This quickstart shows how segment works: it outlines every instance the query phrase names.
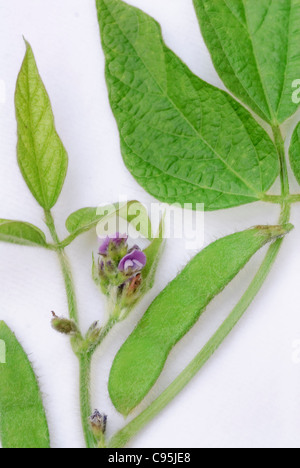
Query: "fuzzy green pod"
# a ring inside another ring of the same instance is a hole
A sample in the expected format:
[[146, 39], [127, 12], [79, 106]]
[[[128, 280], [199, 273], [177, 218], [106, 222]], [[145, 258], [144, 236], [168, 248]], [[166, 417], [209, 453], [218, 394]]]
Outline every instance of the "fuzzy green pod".
[[211, 244], [200, 252], [168, 286], [160, 293], [151, 305], [133, 332], [121, 348], [116, 356], [111, 369], [109, 381], [109, 391], [112, 402], [120, 413], [127, 415], [142, 401], [158, 378], [172, 349], [176, 344], [193, 326], [213, 298], [224, 289], [229, 282], [234, 278], [256, 252], [267, 243], [279, 237], [284, 235], [292, 229], [291, 225], [283, 226], [260, 226], [225, 237]]
[[13, 333], [4, 322], [0, 322], [0, 340], [5, 350], [5, 362], [0, 362], [0, 437], [3, 448], [50, 448], [49, 434], [47, 422], [40, 391], [38, 385], [37, 380], [27, 356]]

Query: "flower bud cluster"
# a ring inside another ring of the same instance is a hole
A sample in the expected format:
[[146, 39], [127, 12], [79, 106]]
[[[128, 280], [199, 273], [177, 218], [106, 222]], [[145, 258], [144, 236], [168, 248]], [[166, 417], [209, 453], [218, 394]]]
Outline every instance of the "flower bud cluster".
[[98, 270], [97, 272], [101, 289], [109, 298], [111, 303], [111, 313], [116, 315], [116, 318], [120, 318], [124, 313], [130, 307], [141, 297], [142, 291], [142, 271], [146, 265], [147, 259], [145, 254], [137, 245], [129, 249], [127, 236], [117, 233], [113, 236], [107, 237], [101, 244], [99, 250]]

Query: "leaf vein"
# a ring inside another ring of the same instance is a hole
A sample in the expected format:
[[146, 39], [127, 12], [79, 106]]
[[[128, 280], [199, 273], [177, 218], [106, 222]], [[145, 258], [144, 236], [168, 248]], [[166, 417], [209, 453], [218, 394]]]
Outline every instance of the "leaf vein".
[[244, 185], [254, 192], [257, 196], [256, 188], [251, 185], [249, 185], [247, 181], [230, 166], [210, 145], [197, 130], [189, 120], [178, 107], [170, 97], [162, 88], [137, 52], [134, 45], [127, 36], [114, 16], [111, 11], [110, 13], [116, 22], [116, 24], [120, 31], [128, 42], [132, 45], [136, 53], [140, 58], [144, 66], [158, 86], [161, 90], [161, 92], [170, 102], [187, 123], [188, 123], [195, 133], [195, 134], [199, 136], [203, 141], [214, 153], [218, 157], [219, 157], [232, 173], [234, 173], [236, 177], [242, 181]]

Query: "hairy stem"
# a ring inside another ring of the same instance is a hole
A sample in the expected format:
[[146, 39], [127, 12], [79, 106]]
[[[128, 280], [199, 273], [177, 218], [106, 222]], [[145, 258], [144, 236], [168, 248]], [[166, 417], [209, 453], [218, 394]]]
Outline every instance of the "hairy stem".
[[87, 448], [97, 448], [98, 443], [91, 429], [89, 422], [89, 418], [92, 414], [91, 401], [90, 389], [91, 373], [91, 355], [84, 353], [79, 357], [80, 375], [80, 399], [81, 417], [83, 430]]
[[[88, 448], [95, 448], [97, 443], [91, 430], [88, 417], [92, 414], [90, 399], [90, 376], [91, 360], [90, 356], [86, 354], [78, 355], [73, 348], [74, 352], [77, 356], [79, 360], [80, 376], [80, 401], [82, 421], [82, 425], [86, 443]], [[67, 298], [68, 302], [69, 316], [76, 324], [79, 328], [78, 309], [74, 285], [71, 271], [68, 259], [63, 248], [58, 246], [56, 250], [59, 260], [64, 280]], [[51, 234], [53, 240], [56, 245], [60, 244], [53, 217], [50, 211], [45, 211], [45, 220]]]
[[[80, 386], [80, 402], [82, 426], [87, 448], [95, 448], [99, 445], [93, 433], [89, 421], [92, 412], [90, 391], [91, 365], [92, 357], [95, 351], [100, 345], [104, 339], [116, 322], [116, 320], [110, 319], [103, 328], [100, 336], [97, 342], [88, 352], [82, 353], [78, 353], [76, 350], [76, 342], [72, 337], [71, 341], [74, 353], [76, 354], [79, 360]], [[53, 217], [50, 211], [45, 211], [45, 219], [55, 245], [55, 250], [57, 253], [60, 263], [65, 285], [68, 302], [69, 314], [70, 319], [74, 321], [79, 329], [79, 322], [77, 302], [75, 292], [72, 275], [68, 259], [64, 251], [64, 247], [60, 242], [56, 229]]]
[[85, 228], [76, 232], [72, 234], [71, 234], [62, 241], [60, 243], [58, 246], [58, 247], [65, 248], [69, 246], [77, 237], [87, 232], [91, 229], [95, 227], [93, 226], [89, 227], [91, 228]]
[[298, 194], [291, 194], [288, 198], [288, 202], [289, 200], [291, 204], [295, 203], [299, 203], [300, 201], [300, 195]]
[[[74, 321], [77, 326], [79, 325], [78, 310], [75, 292], [72, 275], [68, 259], [65, 253], [63, 248], [57, 248], [56, 250], [59, 260], [64, 280], [67, 297], [70, 319]], [[48, 227], [54, 242], [57, 246], [60, 243], [55, 226], [54, 220], [52, 215], [50, 211], [45, 211], [45, 217], [46, 223]]]

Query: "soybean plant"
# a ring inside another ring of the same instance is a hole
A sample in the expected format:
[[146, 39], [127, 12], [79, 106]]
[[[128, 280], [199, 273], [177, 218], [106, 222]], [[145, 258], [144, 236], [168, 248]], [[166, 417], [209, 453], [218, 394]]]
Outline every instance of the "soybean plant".
[[[221, 79], [236, 98], [196, 77], [164, 42], [160, 26], [152, 17], [120, 0], [96, 0], [103, 49], [106, 61], [106, 77], [111, 106], [119, 128], [122, 155], [127, 168], [144, 189], [159, 200], [168, 203], [204, 204], [206, 210], [219, 210], [254, 202], [275, 203], [282, 207], [278, 225], [253, 227], [218, 240], [201, 251], [155, 299], [117, 354], [112, 365], [108, 386], [110, 397], [117, 410], [126, 416], [141, 403], [159, 377], [172, 349], [196, 322], [212, 299], [224, 289], [260, 248], [269, 243], [269, 250], [249, 287], [225, 321], [192, 361], [162, 393], [109, 440], [105, 429], [110, 416], [92, 408], [90, 393], [92, 356], [115, 324], [126, 319], [141, 299], [152, 288], [163, 247], [163, 220], [157, 235], [153, 235], [147, 212], [142, 204], [136, 201], [108, 206], [100, 211], [95, 207], [81, 208], [66, 219], [67, 236], [62, 240], [58, 237], [52, 211], [59, 197], [67, 174], [68, 155], [56, 131], [50, 100], [38, 71], [31, 46], [26, 41], [26, 53], [17, 82], [15, 100], [18, 134], [17, 156], [20, 169], [30, 191], [42, 209], [51, 240], [40, 229], [24, 221], [0, 219], [0, 241], [46, 249], [57, 256], [62, 270], [69, 312], [60, 318], [53, 312], [51, 324], [55, 330], [69, 337], [72, 349], [79, 361], [80, 403], [83, 432], [87, 448], [123, 447], [183, 389], [210, 358], [245, 312], [259, 291], [274, 263], [285, 235], [293, 228], [289, 221], [292, 204], [300, 201], [300, 194], [290, 195], [285, 148], [281, 125], [297, 111], [300, 100], [292, 99], [294, 80], [300, 76], [300, 0], [234, 0], [193, 0], [203, 36]], [[0, 435], [2, 446], [12, 448], [50, 448], [51, 440], [41, 394], [31, 364], [16, 337], [4, 322], [0, 322], [0, 338], [7, 346], [7, 364], [0, 364]], [[136, 245], [131, 247], [127, 234], [116, 232], [100, 241], [97, 257], [93, 259], [92, 276], [98, 288], [107, 298], [108, 320], [105, 324], [93, 323], [86, 334], [82, 334], [72, 273], [65, 248], [78, 237], [113, 217], [123, 218], [149, 240], [145, 250]], [[294, 131], [290, 148], [290, 160], [296, 179], [300, 184], [300, 123]], [[268, 193], [279, 175], [282, 193], [273, 196]], [[256, 117], [264, 120], [270, 134], [263, 128]], [[138, 223], [137, 212], [147, 223]]]

